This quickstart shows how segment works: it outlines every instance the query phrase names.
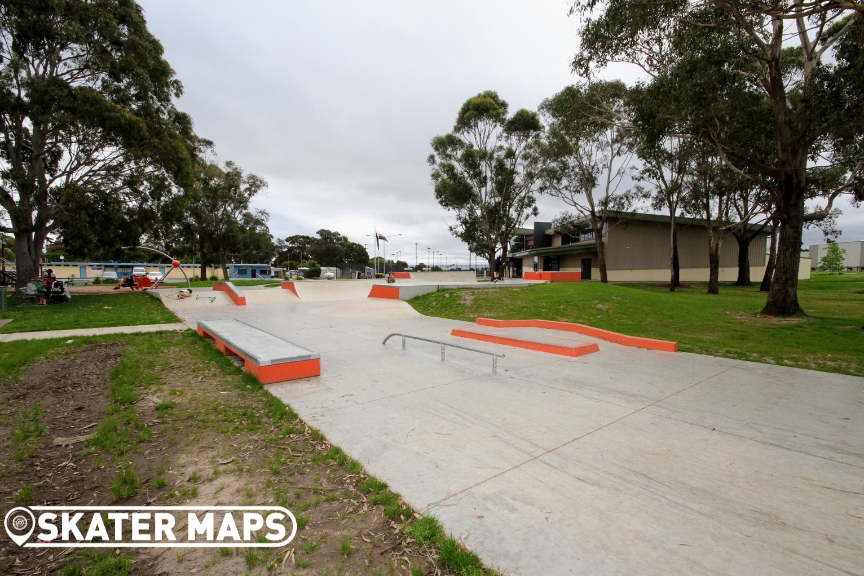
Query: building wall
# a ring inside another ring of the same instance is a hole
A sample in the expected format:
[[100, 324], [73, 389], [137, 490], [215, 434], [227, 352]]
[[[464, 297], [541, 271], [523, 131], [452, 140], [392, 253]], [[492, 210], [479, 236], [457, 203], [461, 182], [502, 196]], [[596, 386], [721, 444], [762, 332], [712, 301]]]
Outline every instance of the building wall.
[[[660, 222], [631, 220], [619, 222], [610, 222], [606, 246], [606, 262], [608, 271], [669, 269], [670, 247], [669, 224]], [[709, 268], [707, 232], [703, 226], [689, 225], [680, 227], [678, 233], [678, 243], [679, 259], [681, 269]], [[738, 246], [734, 236], [726, 233], [721, 244], [720, 268], [737, 268]], [[749, 254], [751, 267], [764, 267], [766, 263], [766, 249], [767, 233], [760, 233], [749, 245]]]
[[[73, 278], [78, 279], [82, 278], [91, 279], [102, 276], [105, 271], [118, 271], [116, 263], [60, 263], [51, 262], [43, 264], [43, 269], [51, 268], [57, 277], [62, 279]], [[148, 273], [152, 272], [163, 273], [172, 268], [170, 264], [141, 264]], [[200, 275], [200, 265], [182, 264], [183, 270], [190, 278], [195, 275]], [[207, 268], [208, 276], [215, 275], [222, 280], [222, 272], [220, 268]], [[173, 279], [182, 280], [184, 275], [178, 271], [172, 271], [168, 276], [169, 281]], [[84, 275], [80, 274], [82, 266], [85, 271]]]
[[[846, 250], [846, 254], [844, 258], [844, 267], [851, 268], [858, 270], [864, 269], [864, 241], [858, 241], [854, 242], [842, 242], [838, 243], [841, 249]], [[815, 270], [819, 267], [821, 259], [824, 255], [829, 245], [827, 244], [822, 244], [818, 245], [810, 245], [809, 253], [811, 260], [811, 268]]]
[[[663, 269], [623, 270], [608, 270], [609, 282], [643, 282], [670, 283], [670, 271], [667, 267]], [[680, 270], [680, 282], [707, 282], [709, 278], [709, 268], [682, 268]], [[719, 271], [719, 282], [736, 282], [738, 271], [736, 267], [721, 267]], [[764, 266], [751, 266], [751, 281], [756, 282], [761, 282], [765, 270]]]

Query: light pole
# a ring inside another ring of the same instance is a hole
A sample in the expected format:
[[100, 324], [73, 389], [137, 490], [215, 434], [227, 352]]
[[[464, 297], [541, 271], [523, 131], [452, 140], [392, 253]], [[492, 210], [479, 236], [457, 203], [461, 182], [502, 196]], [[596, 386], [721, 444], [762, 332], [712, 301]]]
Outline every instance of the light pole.
[[431, 248], [427, 247], [427, 268], [431, 267], [430, 266], [429, 262], [431, 261], [430, 252], [431, 254]]
[[[384, 264], [384, 269], [383, 271], [385, 275], [387, 273], [386, 268], [386, 262], [387, 264], [386, 255], [386, 244], [387, 240], [384, 240], [385, 243], [383, 252]], [[393, 234], [389, 235], [389, 237], [403, 236], [402, 235], [401, 233], [397, 234]], [[388, 237], [388, 236], [381, 234], [386, 238]]]
[[415, 242], [415, 270], [416, 272], [417, 268], [419, 262], [418, 257], [418, 243]]

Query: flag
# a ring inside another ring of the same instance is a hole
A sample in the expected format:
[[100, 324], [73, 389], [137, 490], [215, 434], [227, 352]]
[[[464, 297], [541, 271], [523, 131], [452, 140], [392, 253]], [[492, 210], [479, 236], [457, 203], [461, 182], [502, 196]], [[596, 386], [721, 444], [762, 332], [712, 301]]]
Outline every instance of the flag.
[[376, 248], [380, 250], [380, 244], [379, 240], [382, 240], [386, 242], [389, 240], [382, 234], [377, 232], [375, 232], [376, 240]]

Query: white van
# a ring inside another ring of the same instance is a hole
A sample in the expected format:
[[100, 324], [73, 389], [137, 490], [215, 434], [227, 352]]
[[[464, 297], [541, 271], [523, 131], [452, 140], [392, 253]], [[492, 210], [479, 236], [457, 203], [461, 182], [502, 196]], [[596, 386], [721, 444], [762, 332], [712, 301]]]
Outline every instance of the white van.
[[134, 267], [133, 268], [132, 275], [136, 277], [140, 277], [148, 275], [147, 274], [145, 267], [141, 266], [136, 266]]

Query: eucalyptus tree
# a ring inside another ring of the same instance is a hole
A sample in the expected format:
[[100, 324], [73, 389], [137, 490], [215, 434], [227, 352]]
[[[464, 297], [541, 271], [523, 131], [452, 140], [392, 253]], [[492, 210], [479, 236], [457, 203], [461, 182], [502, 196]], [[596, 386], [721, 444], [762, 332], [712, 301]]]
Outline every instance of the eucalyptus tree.
[[2, 230], [14, 234], [18, 288], [36, 273], [41, 250], [47, 234], [56, 227], [59, 210], [65, 205], [72, 210], [81, 195], [100, 193], [119, 196], [123, 205], [137, 202], [141, 193], [149, 193], [150, 176], [159, 172], [185, 184], [192, 180], [191, 148], [192, 129], [189, 117], [177, 111], [172, 102], [183, 90], [163, 56], [162, 45], [148, 31], [141, 7], [131, 0], [11, 0], [0, 3], [0, 205], [8, 212], [9, 226]]
[[[244, 252], [244, 241], [250, 252], [260, 251], [261, 245], [260, 237], [262, 227], [266, 229], [266, 213], [250, 211], [250, 204], [253, 198], [267, 188], [267, 182], [253, 174], [247, 174], [238, 166], [230, 161], [221, 166], [211, 159], [201, 158], [198, 163], [195, 183], [185, 190], [186, 212], [181, 227], [189, 244], [195, 247], [200, 257], [202, 278], [206, 276], [208, 266], [218, 265], [222, 270], [224, 279], [229, 277], [227, 265], [232, 255]], [[274, 252], [271, 239], [270, 252]]]
[[723, 163], [719, 156], [708, 146], [704, 144], [697, 148], [693, 157], [692, 167], [688, 172], [685, 184], [686, 192], [682, 202], [685, 212], [694, 217], [701, 218], [706, 228], [708, 243], [709, 277], [707, 293], [712, 294], [719, 294], [719, 273], [721, 248], [727, 230], [731, 227], [730, 212], [733, 198], [736, 191], [736, 184], [740, 186], [740, 182]]
[[[540, 110], [547, 127], [543, 140], [538, 145], [534, 160], [541, 184], [541, 192], [561, 200], [589, 223], [597, 243], [598, 263], [601, 282], [608, 282], [603, 238], [606, 231], [610, 211], [627, 210], [634, 199], [630, 191], [620, 189], [633, 155], [633, 140], [628, 118], [626, 85], [619, 81], [600, 81], [587, 84], [571, 85], [542, 103]], [[559, 228], [569, 218], [559, 218]]]
[[637, 189], [641, 190], [641, 196], [650, 198], [653, 210], [665, 210], [670, 219], [670, 292], [680, 285], [680, 264], [677, 239], [677, 218], [682, 206], [685, 180], [689, 174], [696, 148], [694, 141], [686, 135], [686, 130], [682, 126], [683, 121], [665, 92], [652, 84], [639, 83], [629, 90], [628, 98], [635, 150], [641, 164], [634, 175]]
[[[758, 107], [770, 130], [773, 152], [767, 159], [745, 139], [734, 138], [723, 132], [724, 117], [715, 115], [713, 106], [706, 106], [700, 128], [692, 134], [713, 146], [727, 167], [771, 193], [781, 231], [777, 249], [776, 271], [763, 313], [773, 315], [794, 314], [801, 311], [796, 294], [802, 230], [806, 222], [826, 217], [840, 193], [864, 194], [864, 166], [861, 162], [860, 138], [864, 112], [864, 83], [860, 74], [862, 1], [849, 2], [784, 0], [767, 3], [755, 3], [743, 0], [578, 0], [571, 11], [581, 17], [580, 44], [582, 52], [573, 59], [574, 70], [587, 75], [611, 62], [631, 62], [656, 79], [673, 74], [689, 73], [688, 82], [700, 86], [730, 84], [738, 96], [730, 99], [729, 118], [752, 116]], [[806, 210], [808, 168], [823, 162], [842, 167], [847, 174], [841, 187], [823, 191], [824, 204], [809, 214]], [[700, 99], [711, 99], [712, 93], [691, 91], [693, 111], [698, 112]], [[721, 89], [715, 96], [728, 97], [729, 90]], [[751, 104], [740, 108], [740, 101], [749, 97]], [[762, 121], [754, 129], [766, 133]]]
[[508, 118], [508, 105], [495, 91], [486, 91], [468, 99], [459, 110], [452, 132], [433, 138], [431, 142], [433, 153], [428, 157], [436, 199], [441, 206], [455, 214], [455, 223], [449, 227], [452, 234], [467, 243], [470, 251], [485, 256], [491, 269], [499, 249], [506, 260], [508, 241], [529, 217], [537, 215], [535, 189], [536, 175], [528, 168], [531, 151], [543, 128], [536, 113], [523, 109]]
[[[752, 282], [751, 277], [749, 250], [751, 243], [762, 234], [771, 222], [774, 211], [771, 196], [768, 192], [749, 181], [743, 181], [741, 187], [732, 195], [731, 210], [735, 215], [737, 222], [731, 227], [731, 232], [737, 243], [738, 251], [737, 265], [738, 271], [735, 284], [739, 286], [751, 286]], [[764, 251], [764, 245], [759, 248]]]

